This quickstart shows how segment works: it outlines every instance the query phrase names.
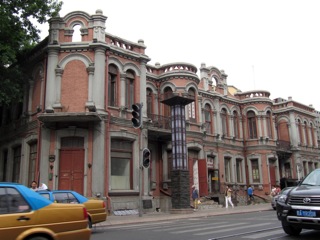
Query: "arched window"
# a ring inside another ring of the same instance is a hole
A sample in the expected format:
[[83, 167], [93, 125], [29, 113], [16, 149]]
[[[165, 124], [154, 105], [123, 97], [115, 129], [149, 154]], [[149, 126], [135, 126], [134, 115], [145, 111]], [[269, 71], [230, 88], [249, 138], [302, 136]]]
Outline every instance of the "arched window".
[[228, 136], [228, 125], [227, 120], [228, 122], [227, 112], [225, 108], [224, 107], [221, 111], [220, 115], [221, 117], [222, 130], [222, 134], [225, 136]]
[[304, 129], [306, 141], [305, 142], [305, 143], [308, 147], [310, 143], [309, 141], [309, 138], [308, 125], [306, 121], [304, 121]]
[[205, 104], [204, 111], [205, 123], [206, 131], [207, 133], [212, 134], [212, 122], [211, 118], [212, 120], [211, 114], [212, 116], [211, 106], [209, 104]]
[[132, 104], [134, 104], [134, 96], [135, 92], [134, 85], [135, 75], [133, 71], [129, 70], [126, 72], [125, 87], [125, 106], [128, 106], [126, 107], [131, 108]]
[[298, 128], [298, 140], [300, 144], [300, 146], [303, 142], [303, 136], [302, 125], [300, 120], [299, 118], [297, 122]]
[[314, 128], [312, 123], [310, 123], [311, 138], [311, 142], [312, 146], [315, 146], [315, 141]]
[[116, 66], [111, 64], [108, 68], [108, 105], [111, 106], [116, 106], [117, 104], [117, 86], [118, 70]]
[[77, 25], [74, 26], [73, 29], [72, 42], [78, 42], [82, 41], [81, 30], [80, 31], [81, 27], [81, 26], [77, 24]]
[[[194, 100], [193, 102], [188, 105], [188, 112], [189, 120], [193, 122], [196, 122], [196, 105]], [[189, 98], [193, 98], [195, 101], [195, 90], [191, 88], [188, 91]]]
[[[170, 106], [166, 105], [167, 104], [162, 104], [164, 107], [164, 111], [163, 115], [166, 117], [170, 117], [171, 115]], [[171, 88], [170, 87], [166, 87], [164, 90], [164, 97], [165, 95], [164, 99], [168, 98], [168, 97], [172, 96], [173, 92]]]
[[146, 93], [147, 97], [146, 95], [147, 105], [147, 117], [151, 118], [151, 116], [153, 112], [153, 93], [151, 88], [147, 88]]
[[233, 114], [233, 124], [234, 136], [235, 138], [239, 138], [239, 119], [237, 111], [234, 111]]
[[272, 118], [271, 113], [269, 110], [266, 114], [266, 131], [267, 137], [272, 138]]
[[248, 131], [248, 135], [249, 139], [253, 139], [257, 138], [257, 131], [256, 120], [256, 116], [254, 112], [252, 111], [248, 111], [247, 115]]

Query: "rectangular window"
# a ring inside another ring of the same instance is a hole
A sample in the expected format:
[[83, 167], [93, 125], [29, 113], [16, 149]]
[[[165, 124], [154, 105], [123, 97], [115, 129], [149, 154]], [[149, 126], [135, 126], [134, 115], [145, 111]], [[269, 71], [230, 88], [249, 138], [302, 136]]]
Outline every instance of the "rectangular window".
[[116, 106], [116, 78], [117, 76], [113, 74], [109, 73], [108, 78], [109, 78], [108, 81], [108, 102], [109, 106]]
[[258, 159], [253, 159], [255, 160], [251, 160], [252, 172], [252, 179], [253, 183], [259, 183], [260, 181], [260, 175], [259, 170]]
[[111, 142], [111, 190], [129, 190], [133, 189], [132, 176], [132, 142], [128, 141], [114, 140], [114, 138]]
[[237, 183], [243, 183], [243, 179], [242, 164], [242, 159], [236, 159], [236, 165], [237, 179]]
[[291, 171], [290, 163], [285, 163], [284, 165], [285, 173], [285, 177], [288, 178], [292, 178]]
[[3, 179], [0, 181], [6, 181], [7, 179], [7, 172], [8, 156], [8, 151], [6, 148], [3, 152], [3, 157], [2, 166], [1, 166], [2, 168], [0, 170], [1, 177], [0, 179]]
[[308, 162], [308, 169], [309, 173], [314, 170], [313, 165], [313, 163], [312, 162]]
[[225, 182], [232, 182], [231, 175], [231, 158], [227, 157], [226, 156], [224, 160], [225, 164]]
[[272, 117], [270, 113], [268, 111], [266, 118], [266, 123], [267, 133], [267, 137], [272, 138], [272, 129], [271, 131], [272, 127], [271, 122]]
[[307, 162], [305, 161], [303, 161], [303, 166], [304, 176], [307, 176], [308, 172], [307, 171]]
[[19, 182], [20, 178], [20, 174], [21, 152], [21, 146], [20, 146], [13, 149], [13, 164], [12, 181], [15, 182]]
[[28, 183], [30, 183], [35, 180], [37, 180], [35, 174], [35, 167], [37, 155], [37, 143], [33, 143], [31, 144], [30, 145], [29, 162], [29, 166], [28, 179]]

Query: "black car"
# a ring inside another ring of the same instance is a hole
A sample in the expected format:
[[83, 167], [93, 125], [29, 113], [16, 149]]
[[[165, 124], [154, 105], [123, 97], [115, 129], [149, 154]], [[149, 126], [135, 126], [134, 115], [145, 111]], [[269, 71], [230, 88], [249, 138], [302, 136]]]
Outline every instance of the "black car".
[[298, 186], [293, 188], [286, 194], [280, 196], [277, 202], [277, 218], [281, 221], [283, 229], [287, 234], [296, 236], [299, 235], [302, 229], [315, 229], [320, 230], [320, 168], [312, 171]]

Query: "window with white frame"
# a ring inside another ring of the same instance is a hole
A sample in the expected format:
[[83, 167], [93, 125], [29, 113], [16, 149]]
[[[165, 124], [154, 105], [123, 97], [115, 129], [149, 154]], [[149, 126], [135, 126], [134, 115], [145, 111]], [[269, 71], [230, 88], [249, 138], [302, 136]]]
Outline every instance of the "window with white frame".
[[237, 160], [236, 158], [236, 165], [237, 183], [243, 183], [243, 170], [242, 166], [243, 164], [243, 160], [238, 158]]
[[129, 70], [126, 72], [125, 85], [125, 107], [126, 105], [129, 109], [135, 102], [134, 103], [135, 88], [135, 75], [133, 71]]
[[239, 119], [237, 111], [234, 111], [233, 114], [233, 122], [234, 136], [235, 138], [239, 138]]
[[212, 133], [212, 128], [211, 113], [212, 115], [211, 106], [209, 104], [205, 104], [204, 110], [205, 120], [206, 132], [210, 134]]
[[116, 106], [117, 98], [117, 86], [118, 70], [116, 66], [112, 64], [111, 63], [108, 67], [108, 105], [111, 106]]
[[[193, 102], [192, 102], [186, 106], [188, 106], [188, 112], [189, 120], [193, 122], [197, 121], [196, 120], [196, 105], [194, 100]], [[195, 99], [195, 90], [191, 88], [188, 90], [188, 94], [189, 98], [191, 98]]]
[[252, 179], [253, 183], [260, 183], [260, 178], [259, 163], [258, 159], [253, 159], [252, 158], [251, 163]]
[[28, 183], [30, 183], [35, 180], [36, 180], [35, 167], [37, 155], [37, 142], [32, 142], [29, 146], [29, 162], [28, 179]]
[[232, 182], [231, 174], [232, 174], [231, 162], [231, 158], [230, 157], [226, 157], [224, 158], [225, 172], [225, 182]]
[[133, 188], [132, 175], [132, 164], [133, 166], [132, 151], [133, 149], [131, 141], [112, 139], [111, 144], [111, 190], [130, 190]]
[[221, 116], [222, 130], [222, 134], [225, 136], [229, 135], [228, 134], [228, 128], [227, 117], [227, 113], [226, 109], [223, 108], [221, 111], [220, 116]]
[[267, 137], [272, 138], [272, 116], [270, 111], [268, 111], [266, 115], [266, 125], [267, 133]]

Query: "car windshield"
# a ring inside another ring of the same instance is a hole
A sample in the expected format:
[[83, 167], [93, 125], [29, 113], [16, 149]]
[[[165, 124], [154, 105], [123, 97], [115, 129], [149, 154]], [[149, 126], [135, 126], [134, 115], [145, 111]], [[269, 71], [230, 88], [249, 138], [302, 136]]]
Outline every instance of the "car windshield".
[[301, 185], [316, 186], [320, 186], [320, 169], [319, 169], [312, 171], [303, 181], [301, 184]]

